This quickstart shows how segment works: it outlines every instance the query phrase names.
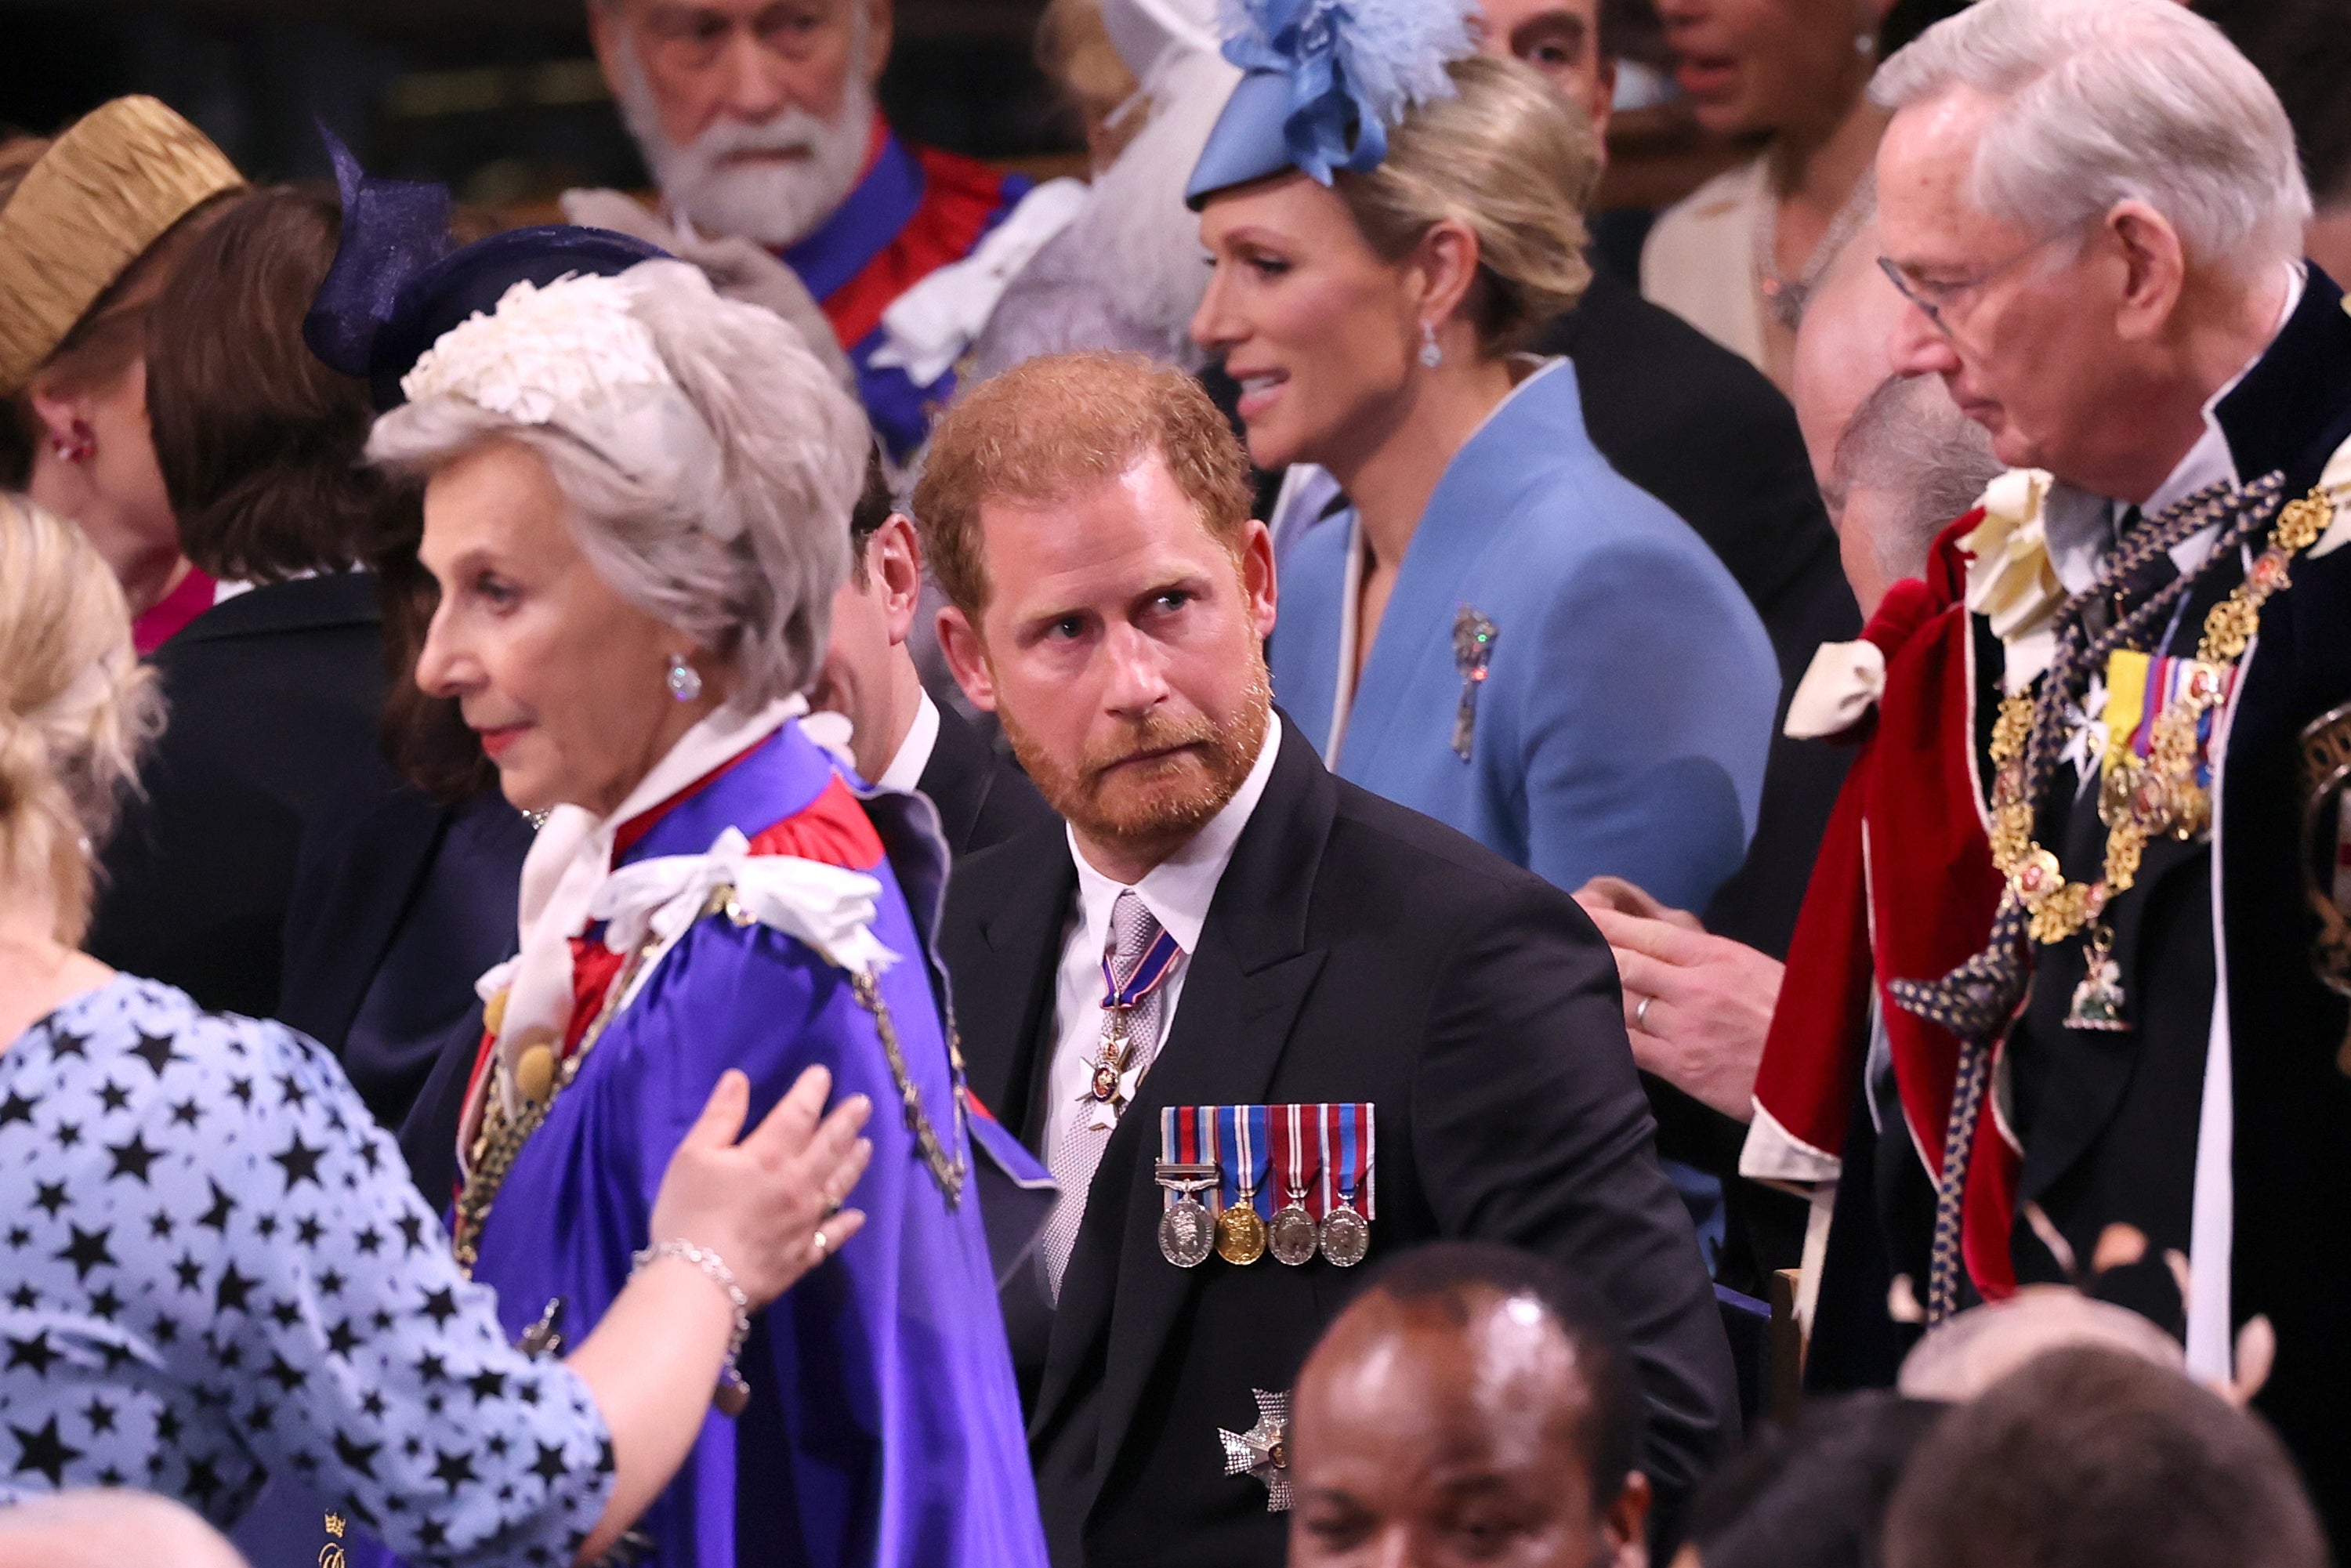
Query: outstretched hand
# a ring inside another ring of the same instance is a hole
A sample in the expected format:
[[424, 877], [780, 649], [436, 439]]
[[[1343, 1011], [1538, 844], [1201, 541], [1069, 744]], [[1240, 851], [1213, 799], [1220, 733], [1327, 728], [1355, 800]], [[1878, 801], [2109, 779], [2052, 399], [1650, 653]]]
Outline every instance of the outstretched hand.
[[872, 1146], [859, 1135], [871, 1112], [871, 1101], [864, 1094], [852, 1095], [828, 1115], [821, 1114], [832, 1080], [821, 1066], [809, 1068], [757, 1128], [741, 1136], [748, 1107], [749, 1082], [740, 1071], [726, 1071], [670, 1161], [653, 1207], [648, 1233], [653, 1242], [684, 1239], [719, 1253], [756, 1310], [771, 1301], [862, 1228], [862, 1213], [840, 1207], [865, 1169]]
[[1636, 887], [1614, 878], [1600, 878], [1575, 895], [1612, 947], [1622, 982], [1626, 1024], [1636, 1065], [1724, 1114], [1742, 1122], [1751, 1119], [1755, 1080], [1784, 971], [1781, 963], [1745, 945], [1708, 934], [1692, 915], [1666, 907]]

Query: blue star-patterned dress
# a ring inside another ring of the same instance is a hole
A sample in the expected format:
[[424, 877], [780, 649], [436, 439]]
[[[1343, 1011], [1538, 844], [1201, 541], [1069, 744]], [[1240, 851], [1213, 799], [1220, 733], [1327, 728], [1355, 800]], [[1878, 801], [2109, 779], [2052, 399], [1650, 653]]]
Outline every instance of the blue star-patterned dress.
[[244, 1512], [268, 1471], [283, 1469], [419, 1562], [568, 1563], [601, 1512], [611, 1482], [610, 1437], [587, 1386], [558, 1362], [528, 1360], [499, 1331], [494, 1294], [460, 1276], [439, 1223], [419, 1198], [395, 1147], [325, 1051], [284, 1026], [205, 1012], [176, 988], [125, 976], [66, 1004], [0, 1051], [0, 1504], [65, 1487], [130, 1485], [180, 1498], [222, 1526]]

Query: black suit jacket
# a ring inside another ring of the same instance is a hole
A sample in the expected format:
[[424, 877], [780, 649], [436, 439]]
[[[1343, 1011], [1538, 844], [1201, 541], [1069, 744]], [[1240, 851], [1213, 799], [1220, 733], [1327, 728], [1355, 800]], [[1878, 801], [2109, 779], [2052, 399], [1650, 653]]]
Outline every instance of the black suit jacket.
[[939, 726], [935, 742], [916, 787], [938, 810], [944, 835], [956, 859], [1029, 830], [1058, 825], [1060, 821], [1025, 774], [1013, 762], [998, 755], [975, 727], [948, 704], [938, 703]]
[[[1217, 1430], [1254, 1424], [1253, 1389], [1287, 1390], [1316, 1337], [1367, 1273], [1329, 1264], [1172, 1267], [1157, 1250], [1156, 1114], [1161, 1105], [1369, 1101], [1376, 1105], [1379, 1159], [1372, 1260], [1439, 1236], [1497, 1239], [1550, 1255], [1596, 1282], [1617, 1310], [1634, 1342], [1651, 1416], [1643, 1464], [1672, 1497], [1728, 1450], [1738, 1423], [1728, 1347], [1686, 1214], [1653, 1155], [1650, 1116], [1628, 1055], [1614, 967], [1598, 934], [1566, 895], [1444, 826], [1335, 779], [1287, 724], [1271, 778], [1220, 883], [1165, 1045], [1106, 1148], [1050, 1322], [1022, 1322], [1025, 1302], [1008, 1301], [1049, 1537], [1057, 1564], [1280, 1564], [1287, 1526], [1257, 1480], [1225, 1476]], [[1011, 840], [957, 866], [943, 931], [973, 1090], [1034, 1148], [1052, 1040], [1055, 977], [1077, 876], [1060, 827]]]
[[132, 802], [104, 856], [102, 890], [87, 949], [118, 969], [179, 986], [206, 1009], [274, 1017], [279, 999], [280, 939], [302, 835], [308, 814], [360, 755], [373, 747], [384, 680], [374, 578], [353, 571], [260, 587], [220, 603], [186, 627], [152, 655], [169, 710], [167, 730], [141, 772], [146, 798]]
[[[379, 1124], [400, 1129], [444, 1051], [462, 1056], [468, 1071], [481, 1034], [475, 977], [517, 950], [516, 914], [521, 868], [533, 839], [528, 821], [494, 790], [455, 805], [440, 802], [401, 778], [379, 749], [370, 748], [314, 812], [305, 835], [286, 923], [279, 1019], [333, 1051]], [[443, 1183], [424, 1189], [436, 1204], [447, 1196]]]

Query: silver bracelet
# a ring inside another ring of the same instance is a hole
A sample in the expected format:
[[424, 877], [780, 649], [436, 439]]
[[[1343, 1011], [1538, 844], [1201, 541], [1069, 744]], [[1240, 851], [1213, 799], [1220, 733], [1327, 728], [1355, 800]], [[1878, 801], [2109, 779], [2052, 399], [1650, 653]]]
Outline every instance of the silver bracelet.
[[731, 1404], [730, 1415], [738, 1413], [749, 1391], [736, 1365], [750, 1329], [750, 1304], [732, 1270], [716, 1252], [678, 1238], [649, 1246], [632, 1254], [632, 1273], [663, 1258], [676, 1257], [696, 1268], [726, 1293], [733, 1310], [734, 1324], [721, 1372], [720, 1402], [723, 1407]]

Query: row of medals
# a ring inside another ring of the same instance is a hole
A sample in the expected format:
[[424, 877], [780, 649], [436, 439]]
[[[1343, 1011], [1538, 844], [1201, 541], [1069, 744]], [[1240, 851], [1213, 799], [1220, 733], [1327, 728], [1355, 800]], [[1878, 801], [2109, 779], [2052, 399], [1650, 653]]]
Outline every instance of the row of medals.
[[[1286, 1266], [1303, 1266], [1319, 1253], [1337, 1267], [1353, 1267], [1367, 1254], [1369, 1224], [1345, 1194], [1318, 1225], [1303, 1204], [1304, 1189], [1295, 1190], [1269, 1223], [1255, 1211], [1252, 1186], [1213, 1219], [1196, 1194], [1216, 1187], [1221, 1176], [1215, 1164], [1186, 1165], [1160, 1162], [1157, 1167], [1158, 1181], [1178, 1193], [1178, 1200], [1165, 1211], [1157, 1231], [1160, 1249], [1169, 1262], [1187, 1270], [1203, 1264], [1213, 1252], [1233, 1265], [1251, 1265], [1269, 1252]], [[1125, 1008], [1114, 1009], [1112, 1034], [1093, 1069], [1085, 1098], [1123, 1110], [1122, 1076], [1128, 1051]]]
[[1220, 1180], [1219, 1167], [1212, 1164], [1191, 1165], [1160, 1162], [1155, 1179], [1179, 1196], [1164, 1212], [1158, 1229], [1160, 1249], [1170, 1263], [1187, 1269], [1203, 1264], [1212, 1253], [1235, 1265], [1252, 1265], [1269, 1252], [1286, 1266], [1303, 1266], [1319, 1254], [1336, 1267], [1351, 1267], [1362, 1261], [1368, 1250], [1369, 1224], [1345, 1194], [1318, 1224], [1303, 1203], [1304, 1189], [1294, 1190], [1270, 1222], [1259, 1216], [1253, 1204], [1254, 1188], [1244, 1188], [1238, 1200], [1213, 1218], [1196, 1195], [1215, 1187]]

